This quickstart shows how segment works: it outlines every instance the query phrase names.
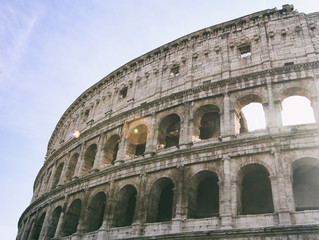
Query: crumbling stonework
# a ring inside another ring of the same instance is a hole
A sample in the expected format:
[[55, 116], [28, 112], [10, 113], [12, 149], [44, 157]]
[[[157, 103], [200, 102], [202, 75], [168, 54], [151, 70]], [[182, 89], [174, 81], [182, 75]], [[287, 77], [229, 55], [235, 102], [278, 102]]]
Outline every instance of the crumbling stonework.
[[[269, 9], [195, 32], [158, 48], [122, 66], [85, 91], [65, 112], [58, 123], [49, 142], [46, 160], [35, 181], [32, 202], [19, 219], [18, 240], [42, 239], [268, 239], [319, 239], [319, 100], [319, 13], [305, 14], [294, 11], [292, 5], [284, 5], [281, 10]], [[295, 95], [304, 96], [311, 101], [316, 123], [283, 127], [281, 119], [281, 104], [284, 99]], [[245, 117], [240, 109], [252, 102], [261, 103], [265, 113], [266, 128], [252, 132], [248, 131]], [[76, 129], [82, 133], [77, 140], [68, 134]]]

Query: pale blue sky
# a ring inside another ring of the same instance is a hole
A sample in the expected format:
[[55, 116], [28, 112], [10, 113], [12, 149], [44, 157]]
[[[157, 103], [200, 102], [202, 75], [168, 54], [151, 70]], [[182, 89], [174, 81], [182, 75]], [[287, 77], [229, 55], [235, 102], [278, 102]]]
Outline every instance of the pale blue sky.
[[[248, 1], [170, 0], [72, 0], [44, 0], [34, 1], [0, 0], [0, 144], [1, 156], [0, 181], [1, 187], [0, 210], [0, 227], [1, 239], [15, 239], [19, 217], [29, 204], [32, 196], [33, 182], [44, 161], [47, 144], [57, 122], [69, 105], [85, 90], [112, 71], [129, 61], [170, 41], [197, 30], [255, 12], [274, 7], [280, 8], [286, 1]], [[319, 0], [292, 1], [288, 2], [301, 12], [309, 13], [319, 10]]]

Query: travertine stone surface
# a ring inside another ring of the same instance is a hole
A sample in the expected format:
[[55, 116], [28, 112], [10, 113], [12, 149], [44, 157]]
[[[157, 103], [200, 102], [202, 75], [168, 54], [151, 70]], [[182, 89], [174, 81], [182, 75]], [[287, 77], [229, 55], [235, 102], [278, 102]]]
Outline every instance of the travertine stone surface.
[[[319, 140], [319, 12], [306, 14], [294, 11], [292, 5], [284, 5], [282, 9], [268, 9], [195, 32], [169, 43], [133, 60], [111, 73], [80, 95], [62, 116], [53, 133], [48, 145], [46, 160], [35, 181], [32, 202], [19, 219], [18, 240], [42, 239], [267, 239], [319, 239]], [[311, 101], [316, 123], [283, 127], [281, 119], [281, 104], [284, 99], [295, 95], [304, 96]], [[265, 114], [267, 128], [248, 133], [241, 108], [252, 102], [262, 103]], [[76, 128], [82, 133], [78, 139], [69, 136]]]

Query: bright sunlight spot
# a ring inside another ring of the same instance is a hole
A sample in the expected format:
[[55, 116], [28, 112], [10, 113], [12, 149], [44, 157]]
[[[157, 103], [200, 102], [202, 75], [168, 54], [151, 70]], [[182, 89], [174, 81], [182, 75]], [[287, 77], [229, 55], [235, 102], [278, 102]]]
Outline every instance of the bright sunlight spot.
[[250, 132], [258, 129], [265, 129], [266, 127], [265, 116], [262, 104], [258, 103], [251, 103], [245, 106], [241, 109], [246, 119], [248, 128], [248, 132], [249, 130]]
[[282, 118], [282, 122], [283, 126], [294, 125], [300, 124], [315, 123], [315, 120], [310, 100], [305, 97], [301, 96], [292, 96], [283, 100], [282, 105], [282, 113], [281, 111]]

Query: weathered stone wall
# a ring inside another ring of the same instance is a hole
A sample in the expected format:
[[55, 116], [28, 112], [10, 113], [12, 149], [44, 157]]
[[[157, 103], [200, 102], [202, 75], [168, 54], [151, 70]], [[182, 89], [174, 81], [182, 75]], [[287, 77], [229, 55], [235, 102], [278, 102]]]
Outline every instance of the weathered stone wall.
[[[298, 176], [306, 176], [315, 176], [319, 160], [319, 98], [319, 13], [305, 14], [293, 11], [292, 6], [286, 5], [281, 10], [273, 9], [262, 11], [190, 34], [152, 51], [119, 68], [86, 91], [68, 108], [57, 125], [49, 142], [46, 160], [35, 181], [33, 201], [20, 218], [17, 239], [129, 239], [240, 239], [319, 239], [319, 203], [302, 196], [307, 193], [316, 191], [316, 181], [303, 182]], [[293, 126], [281, 126], [281, 104], [284, 99], [294, 95], [306, 96], [311, 102], [316, 123]], [[261, 103], [265, 112], [266, 128], [252, 132], [242, 131], [244, 127], [241, 108], [252, 102]], [[203, 119], [205, 115], [213, 118], [214, 128], [209, 128], [212, 134], [204, 135]], [[218, 182], [213, 193], [206, 195], [199, 189], [205, 189], [205, 180], [214, 182], [217, 177]], [[260, 206], [254, 200], [246, 199], [245, 191], [261, 199]], [[69, 133], [76, 129], [80, 130], [81, 136], [77, 139], [71, 138]], [[258, 190], [253, 182], [259, 182], [264, 188], [259, 194], [246, 188]], [[200, 207], [207, 210], [207, 216], [197, 215]], [[217, 200], [213, 207], [206, 203]], [[308, 198], [316, 198], [316, 192]], [[199, 202], [201, 193], [203, 202]]]

